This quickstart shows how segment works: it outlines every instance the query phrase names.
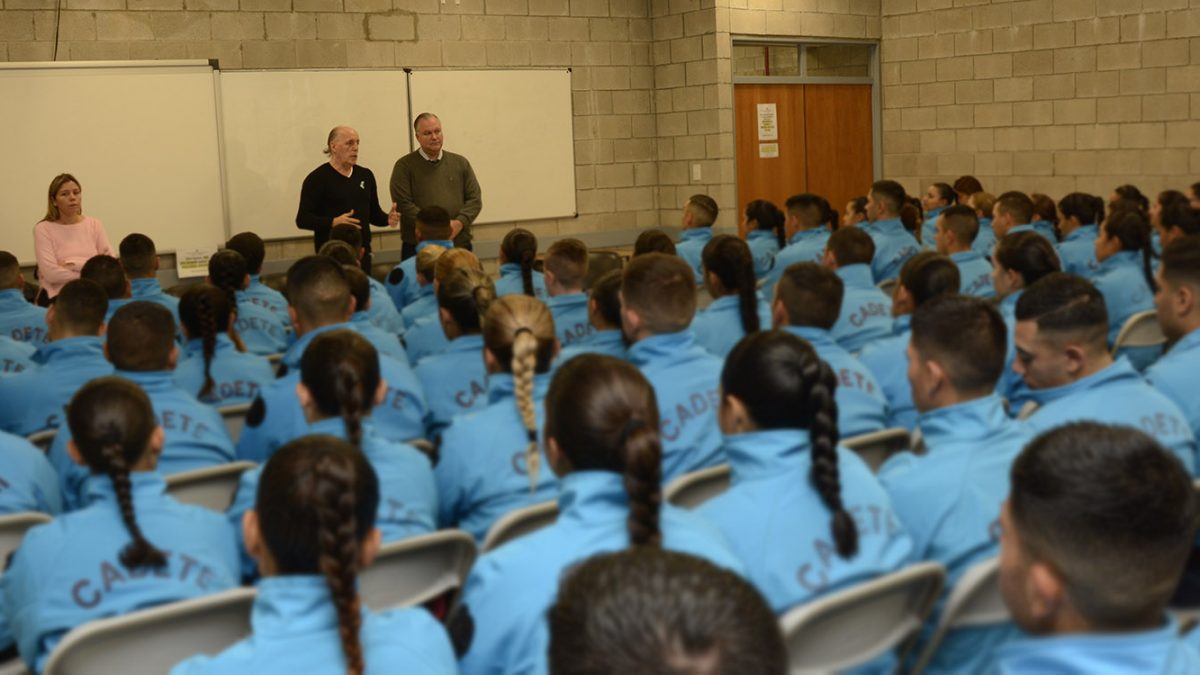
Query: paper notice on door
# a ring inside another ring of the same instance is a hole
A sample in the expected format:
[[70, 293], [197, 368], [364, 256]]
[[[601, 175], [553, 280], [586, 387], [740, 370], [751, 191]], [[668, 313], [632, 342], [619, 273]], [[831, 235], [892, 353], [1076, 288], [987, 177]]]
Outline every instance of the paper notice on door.
[[208, 274], [208, 260], [219, 250], [216, 246], [209, 248], [183, 249], [176, 251], [176, 260], [177, 274], [179, 278], [185, 278], [203, 276]]
[[776, 103], [765, 103], [757, 105], [758, 131], [758, 141], [772, 141], [778, 139], [777, 115]]
[[779, 158], [779, 143], [758, 143], [759, 151], [759, 158]]

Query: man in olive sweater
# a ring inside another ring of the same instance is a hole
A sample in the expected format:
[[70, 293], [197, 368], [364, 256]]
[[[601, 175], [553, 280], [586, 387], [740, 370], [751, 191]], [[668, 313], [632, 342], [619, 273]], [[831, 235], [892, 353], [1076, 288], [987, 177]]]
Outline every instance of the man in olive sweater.
[[451, 223], [455, 247], [471, 249], [471, 237], [470, 226], [482, 209], [480, 187], [470, 164], [465, 157], [443, 150], [443, 135], [439, 117], [428, 112], [417, 115], [414, 126], [420, 148], [398, 159], [394, 166], [390, 182], [391, 195], [400, 213], [403, 245], [402, 258], [414, 256], [417, 242], [415, 230], [416, 216], [422, 207], [437, 206], [444, 208], [452, 217]]

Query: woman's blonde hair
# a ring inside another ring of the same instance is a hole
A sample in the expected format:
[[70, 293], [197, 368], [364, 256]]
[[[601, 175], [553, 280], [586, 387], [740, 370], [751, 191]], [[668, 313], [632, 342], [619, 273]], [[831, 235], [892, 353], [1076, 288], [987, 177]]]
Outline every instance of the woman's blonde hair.
[[72, 182], [81, 187], [79, 181], [72, 175], [68, 173], [62, 173], [53, 178], [49, 186], [48, 195], [48, 205], [46, 214], [42, 220], [53, 222], [57, 222], [61, 216], [55, 200], [55, 196], [65, 183]]
[[437, 259], [434, 265], [434, 277], [440, 285], [450, 273], [457, 269], [470, 269], [482, 272], [483, 268], [482, 264], [476, 256], [469, 250], [458, 248], [453, 248], [443, 252]]

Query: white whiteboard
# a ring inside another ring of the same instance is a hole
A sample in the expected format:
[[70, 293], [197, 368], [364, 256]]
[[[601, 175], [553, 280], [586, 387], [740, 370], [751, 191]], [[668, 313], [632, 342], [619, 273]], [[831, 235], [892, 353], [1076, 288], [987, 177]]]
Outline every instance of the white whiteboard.
[[215, 246], [225, 239], [217, 132], [214, 71], [205, 61], [163, 62], [80, 62], [0, 64], [0, 115], [5, 131], [5, 161], [0, 164], [0, 220], [5, 230], [0, 248], [11, 251], [23, 264], [35, 261], [32, 229], [46, 212], [48, 184], [55, 175], [65, 172], [78, 177], [82, 187], [84, 213], [102, 220], [114, 249], [125, 235], [139, 231], [153, 237], [159, 251]]
[[488, 223], [574, 216], [576, 212], [575, 176], [570, 71], [564, 70], [414, 70], [410, 77], [412, 116], [431, 111], [441, 119], [445, 137], [444, 149], [467, 157], [481, 186], [483, 209], [476, 222]]
[[386, 212], [391, 206], [388, 185], [394, 161], [409, 152], [407, 82], [404, 70], [276, 70], [272, 71], [223, 71], [220, 76], [222, 125], [231, 232], [253, 230], [265, 239], [302, 237], [310, 234], [297, 228], [295, 222], [301, 186], [308, 173], [328, 159], [322, 153], [330, 129], [344, 124], [355, 128], [360, 136], [359, 164], [374, 171], [379, 190], [380, 205]]

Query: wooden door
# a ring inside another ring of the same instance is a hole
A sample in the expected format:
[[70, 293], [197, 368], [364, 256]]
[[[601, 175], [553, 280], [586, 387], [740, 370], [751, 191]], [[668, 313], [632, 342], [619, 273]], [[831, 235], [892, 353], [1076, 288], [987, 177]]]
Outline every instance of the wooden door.
[[[768, 199], [782, 209], [788, 197], [806, 191], [804, 103], [804, 86], [783, 84], [737, 84], [735, 88], [735, 141], [737, 180], [738, 212], [737, 219], [740, 223], [746, 204], [756, 199]], [[778, 140], [760, 140], [758, 104], [775, 104]], [[760, 155], [772, 154], [770, 144], [777, 144], [778, 157], [764, 157]]]
[[866, 195], [873, 180], [873, 136], [871, 86], [867, 85], [804, 85], [807, 185], [809, 191], [824, 196], [839, 213], [848, 201], [856, 197]]

